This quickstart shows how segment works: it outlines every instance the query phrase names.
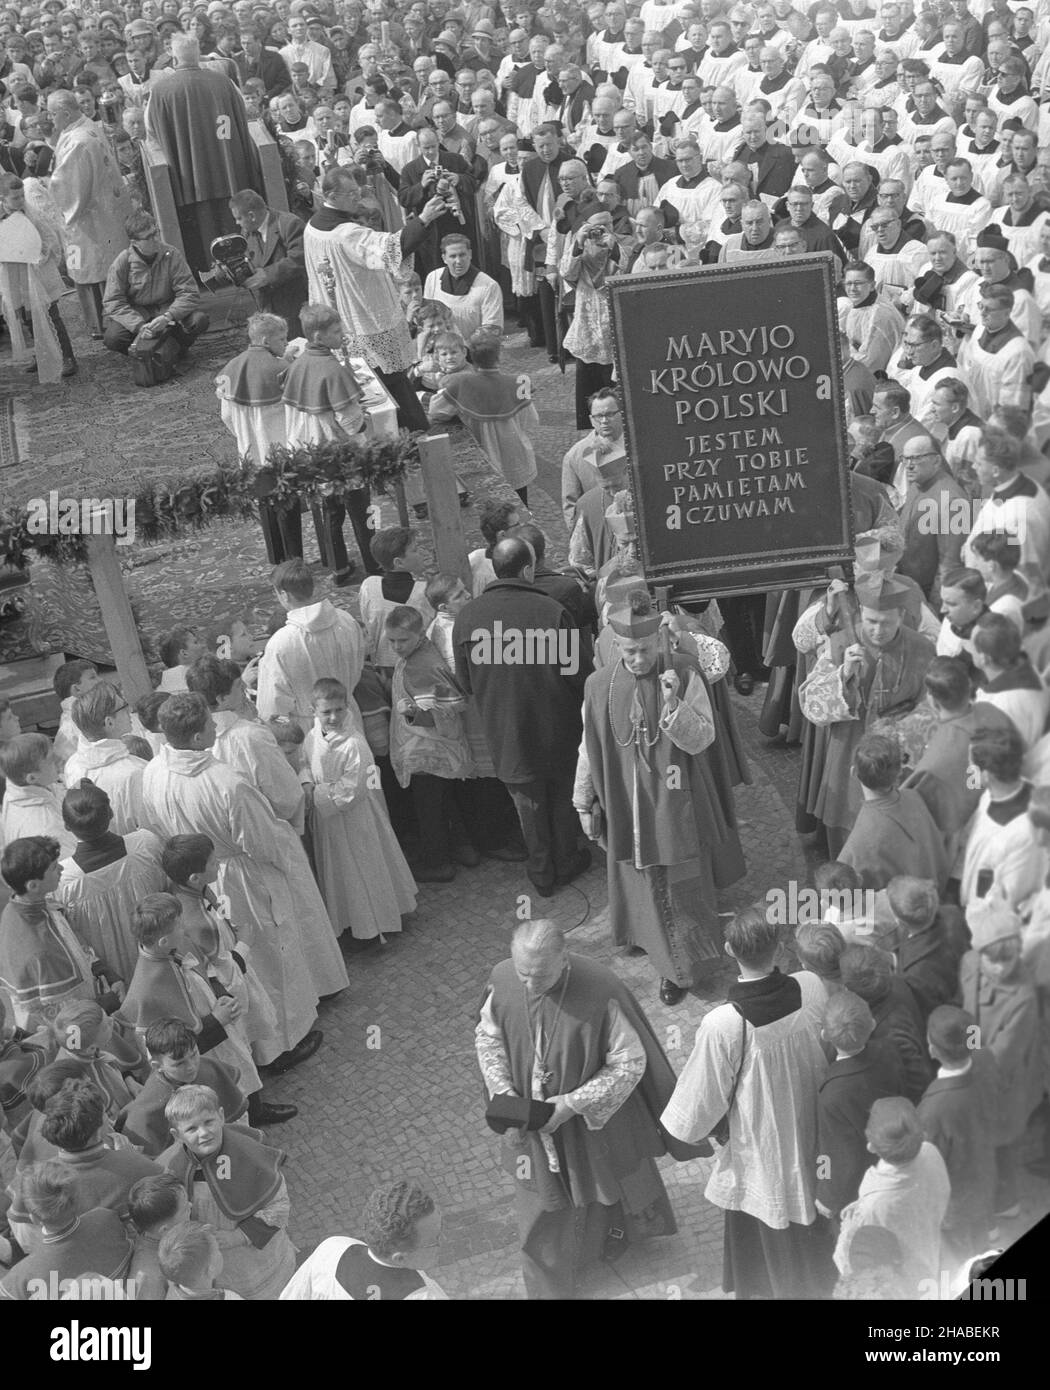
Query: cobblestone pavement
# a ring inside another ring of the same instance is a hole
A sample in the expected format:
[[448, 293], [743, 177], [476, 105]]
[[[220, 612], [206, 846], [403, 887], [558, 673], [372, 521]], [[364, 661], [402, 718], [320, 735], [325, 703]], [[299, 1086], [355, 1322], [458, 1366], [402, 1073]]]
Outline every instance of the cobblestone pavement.
[[[434, 1273], [452, 1297], [523, 1298], [510, 1181], [500, 1170], [497, 1139], [483, 1125], [483, 1090], [474, 1057], [472, 1030], [489, 969], [504, 957], [528, 883], [518, 866], [487, 862], [446, 885], [420, 885], [419, 909], [399, 938], [349, 956], [350, 989], [321, 1009], [325, 1043], [313, 1060], [267, 1086], [273, 1099], [298, 1103], [300, 1118], [268, 1133], [287, 1151], [294, 1238], [304, 1254], [326, 1235], [354, 1232], [365, 1200], [375, 1184], [401, 1177], [419, 1180], [435, 1193], [446, 1215], [441, 1260]], [[142, 393], [129, 384], [125, 366], [84, 343], [82, 379], [51, 389], [56, 412], [40, 413], [42, 388], [34, 389], [28, 410], [19, 410], [23, 465], [5, 480], [9, 497], [46, 476], [49, 485], [76, 488], [77, 478], [107, 472], [103, 460], [116, 459], [116, 472], [144, 443], [163, 470], [229, 455], [229, 440], [219, 428], [211, 380], [215, 369], [238, 349], [243, 336], [216, 314], [215, 330], [195, 351], [195, 368], [173, 387]], [[700, 1160], [663, 1169], [680, 1229], [677, 1235], [634, 1246], [614, 1267], [599, 1266], [584, 1291], [596, 1298], [720, 1298], [722, 1215], [702, 1197], [711, 1162]], [[737, 805], [749, 873], [722, 900], [726, 913], [793, 878], [805, 880], [808, 864], [792, 825], [798, 752], [767, 743], [756, 731], [761, 692], [746, 700], [732, 697], [752, 761], [753, 785], [738, 790]], [[697, 1023], [717, 999], [691, 996], [673, 1011], [658, 1002], [656, 980], [644, 959], [614, 958], [607, 939], [605, 877], [600, 851], [588, 875], [535, 908], [571, 929], [571, 949], [611, 965], [636, 993], [678, 1070], [688, 1057]], [[504, 358], [508, 370], [531, 371], [541, 426], [536, 442], [541, 476], [530, 489], [531, 510], [552, 540], [552, 558], [564, 556], [565, 539], [559, 503], [560, 456], [575, 439], [571, 368], [565, 376], [513, 333]], [[1046, 1191], [1026, 1178], [1024, 1219], [1010, 1233], [1047, 1211]], [[0, 386], [24, 392], [24, 379], [0, 370]], [[467, 484], [477, 494], [491, 485], [475, 470]]]

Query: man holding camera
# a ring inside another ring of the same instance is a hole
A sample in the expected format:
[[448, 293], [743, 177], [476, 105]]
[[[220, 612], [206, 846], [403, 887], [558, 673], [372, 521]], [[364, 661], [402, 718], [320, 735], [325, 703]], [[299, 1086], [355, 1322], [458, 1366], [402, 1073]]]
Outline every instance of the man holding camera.
[[160, 240], [156, 223], [151, 214], [139, 209], [128, 218], [124, 227], [131, 247], [119, 253], [109, 271], [102, 304], [107, 321], [103, 339], [105, 348], [131, 357], [136, 383], [145, 386], [159, 384], [173, 376], [175, 361], [186, 357], [193, 342], [210, 326], [208, 316], [200, 310], [200, 298], [195, 277], [181, 252]]
[[250, 276], [241, 282], [255, 293], [260, 310], [278, 315], [287, 321], [290, 338], [302, 336], [298, 313], [309, 295], [303, 243], [304, 223], [292, 213], [273, 211], [255, 190], [245, 189], [235, 194], [230, 201], [230, 210], [248, 246], [247, 255], [253, 269]]
[[476, 183], [469, 164], [461, 156], [442, 149], [435, 131], [425, 127], [418, 132], [420, 156], [406, 164], [401, 174], [398, 198], [406, 213], [417, 213], [435, 196], [445, 197], [445, 212], [428, 227], [428, 236], [415, 251], [417, 272], [424, 281], [429, 273], [442, 267], [441, 240], [448, 235], [459, 232], [467, 237], [475, 257], [477, 252]]

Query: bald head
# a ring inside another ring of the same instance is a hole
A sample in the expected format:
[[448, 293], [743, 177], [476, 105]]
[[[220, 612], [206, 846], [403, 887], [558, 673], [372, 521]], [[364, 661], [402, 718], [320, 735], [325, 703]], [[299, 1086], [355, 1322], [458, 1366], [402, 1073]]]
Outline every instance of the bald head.
[[491, 557], [493, 568], [497, 578], [525, 578], [531, 581], [533, 568], [535, 564], [535, 557], [531, 548], [525, 541], [517, 538], [504, 538], [493, 549]]
[[564, 975], [569, 960], [562, 928], [549, 919], [523, 921], [516, 929], [511, 944], [511, 957], [515, 971], [529, 996], [543, 995], [552, 989]]

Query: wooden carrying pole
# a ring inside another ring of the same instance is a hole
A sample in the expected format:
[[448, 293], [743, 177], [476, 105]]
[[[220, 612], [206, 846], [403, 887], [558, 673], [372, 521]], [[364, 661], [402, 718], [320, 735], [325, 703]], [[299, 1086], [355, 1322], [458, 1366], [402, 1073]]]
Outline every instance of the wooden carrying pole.
[[109, 534], [92, 534], [86, 537], [88, 568], [101, 611], [105, 628], [125, 699], [132, 704], [150, 692], [152, 687], [132, 609], [124, 586], [113, 536]]
[[464, 535], [455, 474], [453, 469], [449, 436], [445, 434], [423, 437], [420, 441], [421, 470], [434, 542], [436, 566], [439, 572], [459, 575], [470, 590], [471, 578], [467, 546]]

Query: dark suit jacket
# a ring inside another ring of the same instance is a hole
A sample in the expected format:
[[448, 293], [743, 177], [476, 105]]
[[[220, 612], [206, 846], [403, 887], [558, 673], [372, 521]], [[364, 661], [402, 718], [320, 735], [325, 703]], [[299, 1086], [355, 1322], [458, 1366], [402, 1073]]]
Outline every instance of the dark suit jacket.
[[278, 52], [264, 47], [258, 61], [250, 62], [243, 52], [234, 55], [233, 60], [238, 70], [241, 87], [247, 79], [259, 79], [263, 81], [268, 99], [288, 91], [291, 87], [291, 76], [284, 60]]
[[463, 608], [454, 622], [453, 645], [457, 680], [474, 700], [499, 779], [507, 783], [566, 778], [575, 764], [582, 732], [581, 695], [590, 668], [581, 660], [578, 672], [563, 675], [558, 661], [516, 665], [494, 660], [478, 644], [478, 632], [495, 633], [498, 619], [504, 633], [575, 631], [575, 623], [564, 606], [523, 579], [497, 579]]
[[831, 1063], [818, 1090], [818, 1170], [816, 1198], [835, 1215], [856, 1198], [862, 1177], [875, 1158], [867, 1149], [864, 1132], [874, 1100], [899, 1094], [900, 1078], [892, 1053], [870, 1040], [868, 1045], [856, 1056]]
[[[429, 272], [441, 266], [440, 242], [444, 236], [456, 232], [465, 234], [470, 239], [474, 261], [478, 261], [479, 251], [475, 193], [478, 186], [469, 163], [461, 156], [439, 148], [438, 161], [440, 167], [459, 176], [458, 189], [464, 224], [453, 213], [445, 213], [427, 227], [425, 238], [416, 249], [417, 271], [424, 280]], [[428, 165], [421, 156], [408, 162], [401, 171], [397, 198], [407, 214], [419, 213], [434, 194], [433, 184], [422, 186], [421, 179]]]
[[[759, 152], [753, 177], [755, 198], [764, 193], [775, 196], [784, 195], [791, 186], [796, 168], [795, 160], [791, 150], [786, 146], [768, 142]], [[734, 152], [733, 159], [750, 167], [754, 161], [754, 152], [743, 142]]]
[[256, 254], [257, 266], [266, 276], [267, 284], [257, 292], [261, 308], [266, 312], [277, 314], [288, 321], [290, 338], [300, 336], [299, 313], [308, 296], [308, 287], [303, 240], [304, 224], [294, 213], [271, 212], [261, 258]]
[[560, 151], [556, 158], [549, 164], [538, 158], [528, 160], [521, 165], [521, 189], [526, 200], [534, 210], [539, 211], [539, 194], [545, 177], [549, 174], [552, 181], [554, 198], [556, 199], [560, 191], [557, 182], [558, 171], [569, 156]]

